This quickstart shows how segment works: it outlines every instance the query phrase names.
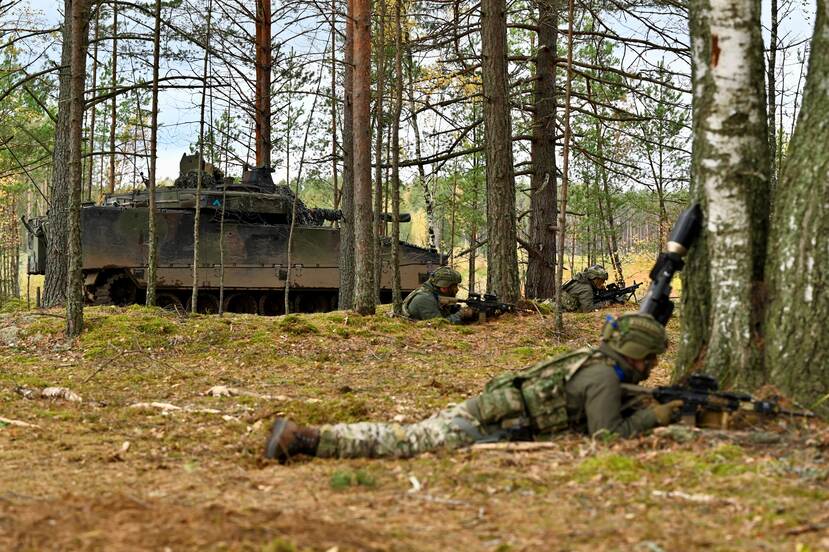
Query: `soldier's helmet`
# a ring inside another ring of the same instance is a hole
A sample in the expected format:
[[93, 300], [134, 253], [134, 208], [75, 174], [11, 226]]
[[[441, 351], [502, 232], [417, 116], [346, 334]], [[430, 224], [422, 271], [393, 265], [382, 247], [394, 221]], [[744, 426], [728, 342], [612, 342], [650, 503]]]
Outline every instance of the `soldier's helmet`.
[[584, 276], [589, 280], [599, 279], [606, 280], [609, 278], [608, 272], [606, 270], [603, 266], [597, 264], [587, 268], [584, 272]]
[[456, 284], [460, 284], [462, 280], [462, 277], [460, 273], [451, 268], [446, 266], [442, 266], [435, 270], [432, 274], [429, 281], [434, 285], [438, 287], [449, 287]]
[[635, 359], [643, 359], [652, 354], [658, 355], [664, 353], [667, 347], [667, 335], [664, 327], [649, 314], [639, 313], [625, 313], [617, 318], [607, 317], [602, 333], [602, 340], [615, 351], [625, 356]]

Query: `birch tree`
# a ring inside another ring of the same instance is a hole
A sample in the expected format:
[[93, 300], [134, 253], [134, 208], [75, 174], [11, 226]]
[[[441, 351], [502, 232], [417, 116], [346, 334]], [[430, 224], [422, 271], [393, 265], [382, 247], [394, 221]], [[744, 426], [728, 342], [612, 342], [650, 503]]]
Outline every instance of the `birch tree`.
[[692, 197], [702, 203], [705, 215], [705, 233], [689, 255], [683, 282], [683, 329], [678, 358], [679, 373], [700, 369], [718, 375], [724, 383], [755, 383], [762, 380], [761, 322], [764, 297], [763, 273], [768, 223], [769, 186], [769, 152], [765, 103], [765, 88], [759, 0], [695, 0], [690, 3], [690, 32], [692, 41], [694, 138]]

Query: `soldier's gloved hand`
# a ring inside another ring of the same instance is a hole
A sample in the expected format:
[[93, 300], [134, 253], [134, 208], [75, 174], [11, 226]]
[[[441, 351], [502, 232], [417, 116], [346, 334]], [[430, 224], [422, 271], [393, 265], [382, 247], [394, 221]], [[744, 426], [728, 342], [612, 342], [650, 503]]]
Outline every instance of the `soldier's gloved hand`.
[[478, 310], [472, 307], [465, 306], [460, 310], [460, 314], [461, 320], [466, 321], [473, 321], [478, 319]]
[[679, 412], [683, 405], [683, 401], [679, 400], [675, 400], [664, 404], [659, 404], [650, 408], [650, 409], [655, 415], [658, 425], [663, 426], [669, 425], [674, 418], [675, 414]]

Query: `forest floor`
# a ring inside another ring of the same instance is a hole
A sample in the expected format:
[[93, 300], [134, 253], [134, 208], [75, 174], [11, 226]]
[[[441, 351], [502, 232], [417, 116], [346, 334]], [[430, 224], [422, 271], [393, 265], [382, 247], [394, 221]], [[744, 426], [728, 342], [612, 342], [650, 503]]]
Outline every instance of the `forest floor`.
[[[0, 315], [0, 463], [0, 550], [339, 550], [709, 550], [829, 550], [829, 431], [825, 422], [782, 419], [735, 431], [691, 430], [674, 426], [634, 440], [601, 442], [573, 434], [539, 445], [484, 446], [404, 460], [345, 460], [299, 459], [286, 466], [261, 459], [268, 424], [275, 415], [287, 415], [303, 423], [370, 420], [415, 421], [479, 391], [490, 376], [595, 340], [605, 313], [565, 315], [566, 334], [555, 335], [552, 317], [533, 312], [507, 316], [474, 327], [408, 322], [382, 313], [368, 318], [344, 312], [269, 318], [241, 315], [185, 317], [155, 309], [99, 307], [86, 309], [86, 331], [74, 343], [63, 340], [60, 311]], [[67, 387], [79, 397], [37, 398], [37, 390], [50, 386]], [[651, 379], [664, 385], [675, 350], [673, 345]], [[669, 329], [675, 344], [679, 327], [675, 320]]]

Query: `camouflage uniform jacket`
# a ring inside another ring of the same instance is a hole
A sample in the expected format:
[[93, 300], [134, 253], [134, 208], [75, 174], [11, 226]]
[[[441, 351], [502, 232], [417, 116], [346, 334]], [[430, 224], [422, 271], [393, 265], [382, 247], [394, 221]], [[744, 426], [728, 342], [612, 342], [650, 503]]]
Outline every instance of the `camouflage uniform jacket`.
[[451, 313], [449, 309], [450, 305], [441, 305], [439, 299], [439, 291], [437, 287], [427, 281], [417, 289], [411, 292], [403, 301], [402, 307], [404, 315], [415, 320], [427, 320], [437, 318], [444, 318], [453, 324], [460, 324], [462, 321], [459, 313]]
[[521, 425], [515, 417], [526, 417], [534, 435], [557, 433], [569, 428], [592, 435], [600, 431], [606, 431], [624, 437], [629, 437], [656, 427], [656, 417], [649, 410], [640, 410], [625, 418], [622, 411], [622, 379], [629, 382], [637, 381], [637, 373], [623, 358], [608, 347], [603, 346], [599, 349], [585, 348], [541, 361], [517, 373], [500, 375], [489, 382], [480, 396], [476, 398], [482, 424], [487, 425], [495, 423], [505, 427]]
[[605, 303], [594, 303], [594, 288], [591, 282], [581, 273], [579, 273], [571, 280], [562, 286], [563, 291], [561, 300], [563, 309], [568, 312], [590, 312], [605, 305]]

